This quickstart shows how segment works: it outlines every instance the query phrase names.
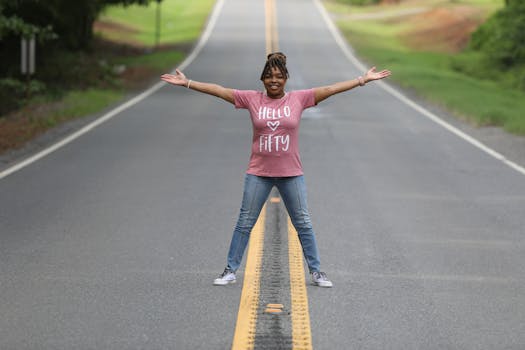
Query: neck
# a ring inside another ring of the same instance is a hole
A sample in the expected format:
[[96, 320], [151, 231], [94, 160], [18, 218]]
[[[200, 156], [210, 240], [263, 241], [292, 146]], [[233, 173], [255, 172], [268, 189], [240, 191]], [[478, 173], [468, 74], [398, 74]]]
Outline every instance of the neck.
[[284, 91], [280, 93], [275, 95], [276, 94], [271, 94], [266, 91], [266, 95], [270, 98], [275, 99], [279, 99], [285, 96], [285, 92]]

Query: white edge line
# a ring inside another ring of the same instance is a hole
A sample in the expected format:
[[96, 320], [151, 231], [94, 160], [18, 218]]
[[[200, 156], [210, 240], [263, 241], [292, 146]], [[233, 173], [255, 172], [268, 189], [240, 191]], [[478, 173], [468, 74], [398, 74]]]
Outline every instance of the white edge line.
[[[493, 157], [501, 161], [508, 166], [522, 174], [525, 175], [525, 168], [509, 160], [504, 156], [448, 123], [433, 113], [421, 106], [390, 86], [380, 80], [377, 84], [386, 91], [434, 122]], [[336, 42], [348, 60], [363, 73], [368, 68], [354, 56], [345, 39], [337, 28], [324, 7], [319, 0], [312, 0], [321, 14]]]
[[[158, 82], [150, 88], [131, 99], [120, 105], [94, 121], [56, 143], [52, 145], [32, 156], [8, 168], [0, 173], [0, 180], [18, 171], [61, 148], [100, 125], [127, 109], [148, 97], [167, 84], [163, 82]], [[217, 0], [205, 30], [201, 36], [198, 43], [190, 54], [179, 66], [178, 68], [182, 70], [186, 68], [197, 56], [206, 44], [215, 26], [221, 11], [224, 4], [224, 0]]]

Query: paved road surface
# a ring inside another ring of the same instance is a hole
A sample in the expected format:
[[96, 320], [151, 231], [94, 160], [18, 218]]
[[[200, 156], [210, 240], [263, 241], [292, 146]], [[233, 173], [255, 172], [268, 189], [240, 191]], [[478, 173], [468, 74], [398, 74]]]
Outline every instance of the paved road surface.
[[[0, 349], [225, 349], [231, 346], [242, 284], [213, 288], [211, 281], [222, 270], [241, 195], [243, 174], [249, 156], [251, 126], [245, 111], [236, 111], [227, 103], [169, 85], [63, 148], [0, 181]], [[323, 267], [335, 283], [334, 289], [307, 288], [314, 349], [525, 349], [525, 228], [525, 176], [442, 128], [373, 83], [327, 101], [304, 115], [301, 133], [302, 157], [309, 189], [309, 201], [320, 248]], [[243, 89], [260, 89], [258, 78], [265, 58], [264, 1], [226, 0], [209, 41], [185, 72], [191, 79], [209, 81]], [[311, 87], [357, 76], [360, 72], [344, 57], [312, 0], [277, 1], [280, 49], [287, 53], [291, 75], [289, 89]]]

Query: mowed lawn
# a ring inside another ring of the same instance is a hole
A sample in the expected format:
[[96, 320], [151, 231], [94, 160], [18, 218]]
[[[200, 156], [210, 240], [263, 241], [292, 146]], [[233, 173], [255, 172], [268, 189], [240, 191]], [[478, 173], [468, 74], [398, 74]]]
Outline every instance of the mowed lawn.
[[[110, 40], [150, 47], [156, 45], [157, 19], [158, 6], [156, 1], [151, 1], [148, 6], [133, 5], [129, 6], [108, 6], [100, 17], [95, 28], [98, 34]], [[160, 45], [167, 45], [191, 42], [198, 38], [216, 0], [163, 0], [160, 4]]]

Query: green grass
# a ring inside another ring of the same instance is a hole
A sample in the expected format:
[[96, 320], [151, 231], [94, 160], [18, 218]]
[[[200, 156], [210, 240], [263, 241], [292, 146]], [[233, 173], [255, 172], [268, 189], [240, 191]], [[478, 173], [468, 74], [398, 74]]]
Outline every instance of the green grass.
[[112, 89], [104, 89], [90, 88], [90, 89], [79, 91], [70, 91], [61, 99], [59, 108], [51, 112], [44, 118], [39, 118], [38, 123], [43, 124], [48, 127], [52, 127], [57, 125], [62, 122], [79, 117], [95, 113], [116, 102], [123, 97], [123, 91]]
[[[198, 38], [215, 0], [195, 0], [191, 1], [185, 0], [164, 0], [161, 4], [161, 17], [160, 44], [169, 44], [189, 42]], [[133, 31], [128, 33], [119, 33], [107, 32], [102, 35], [114, 40], [131, 39], [146, 46], [155, 46], [156, 20], [157, 2], [151, 2], [149, 6], [144, 6], [134, 5], [126, 7], [120, 6], [111, 6], [106, 9], [100, 19], [104, 21], [109, 21], [123, 25]]]
[[[379, 68], [389, 68], [393, 73], [391, 79], [403, 87], [434, 103], [447, 108], [460, 118], [478, 126], [492, 125], [501, 126], [508, 132], [525, 135], [525, 92], [510, 87], [509, 74], [496, 74], [494, 68], [488, 69], [485, 80], [468, 73], [468, 69], [483, 68], [482, 57], [468, 52], [455, 55], [440, 52], [420, 51], [407, 47], [398, 36], [406, 29], [405, 24], [398, 25], [394, 23], [380, 20], [352, 21], [340, 19], [337, 24], [349, 42], [356, 50], [361, 58]], [[497, 1], [487, 0], [457, 0], [456, 3], [473, 3], [496, 9]], [[329, 3], [328, 7], [330, 11], [337, 10], [342, 5]], [[461, 65], [464, 69], [457, 69]]]
[[129, 67], [133, 67], [140, 66], [148, 68], [152, 70], [158, 71], [162, 71], [173, 68], [177, 62], [181, 62], [184, 57], [183, 53], [179, 51], [174, 50], [172, 51], [157, 51], [146, 55], [122, 57], [115, 59], [115, 63], [123, 64]]

